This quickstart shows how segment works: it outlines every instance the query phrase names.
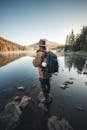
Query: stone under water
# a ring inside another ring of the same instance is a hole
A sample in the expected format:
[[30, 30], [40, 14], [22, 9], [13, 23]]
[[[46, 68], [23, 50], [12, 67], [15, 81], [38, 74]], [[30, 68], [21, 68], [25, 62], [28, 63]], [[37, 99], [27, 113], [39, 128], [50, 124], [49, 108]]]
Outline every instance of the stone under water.
[[[18, 124], [20, 120], [20, 118], [23, 112], [22, 110], [26, 108], [26, 106], [28, 106], [30, 102], [31, 98], [27, 96], [23, 96], [20, 101], [17, 99], [20, 99], [20, 97], [16, 96], [13, 101], [9, 102], [5, 107], [4, 112], [3, 110], [1, 114], [0, 112], [0, 123], [2, 126], [4, 130], [13, 130]], [[15, 100], [16, 99], [18, 100]]]
[[51, 130], [73, 130], [73, 129], [67, 120], [63, 118], [61, 120], [56, 116], [50, 116], [52, 117], [48, 118], [48, 129]]

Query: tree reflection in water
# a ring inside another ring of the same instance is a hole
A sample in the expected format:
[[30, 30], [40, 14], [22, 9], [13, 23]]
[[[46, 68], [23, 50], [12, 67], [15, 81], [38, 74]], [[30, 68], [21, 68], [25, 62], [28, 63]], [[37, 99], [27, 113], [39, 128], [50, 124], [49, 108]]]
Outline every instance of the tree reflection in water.
[[26, 53], [17, 52], [9, 53], [11, 52], [7, 53], [0, 53], [0, 67], [1, 67], [11, 62], [24, 56], [26, 56]]
[[83, 57], [77, 56], [71, 56], [67, 55], [67, 57], [65, 54], [64, 59], [65, 63], [65, 67], [69, 69], [70, 72], [72, 67], [75, 69], [77, 69], [78, 74], [83, 74], [81, 73], [86, 74], [87, 74], [87, 59]]

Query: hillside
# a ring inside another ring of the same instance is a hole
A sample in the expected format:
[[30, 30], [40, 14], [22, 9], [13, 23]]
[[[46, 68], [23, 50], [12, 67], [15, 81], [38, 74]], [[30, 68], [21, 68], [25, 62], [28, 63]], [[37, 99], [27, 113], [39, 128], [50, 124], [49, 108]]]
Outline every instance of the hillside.
[[33, 51], [34, 51], [34, 47], [31, 45], [27, 45], [29, 46], [25, 46], [25, 50], [28, 51], [28, 50]]
[[17, 44], [2, 37], [0, 37], [0, 51], [2, 52], [15, 51], [21, 50], [25, 50], [25, 47]]

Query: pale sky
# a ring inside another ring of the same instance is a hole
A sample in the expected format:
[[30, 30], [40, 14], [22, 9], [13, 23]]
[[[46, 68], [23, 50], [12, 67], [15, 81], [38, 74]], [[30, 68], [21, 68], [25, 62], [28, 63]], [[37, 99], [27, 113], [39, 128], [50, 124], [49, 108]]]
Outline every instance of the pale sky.
[[27, 45], [35, 43], [39, 41], [39, 39], [44, 38], [49, 40], [50, 41], [51, 41], [63, 44], [65, 43], [66, 35], [70, 33], [72, 29], [73, 29], [75, 33], [79, 33], [83, 25], [87, 25], [87, 0], [0, 0], [0, 36], [1, 36], [22, 45]]

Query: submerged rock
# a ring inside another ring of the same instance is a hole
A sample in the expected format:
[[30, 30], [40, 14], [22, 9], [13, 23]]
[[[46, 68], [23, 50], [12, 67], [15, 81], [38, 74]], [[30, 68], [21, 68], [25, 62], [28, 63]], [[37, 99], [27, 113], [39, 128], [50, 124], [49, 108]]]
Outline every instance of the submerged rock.
[[73, 84], [73, 81], [66, 81], [59, 87], [62, 89], [70, 88], [68, 86], [69, 84]]
[[[45, 100], [45, 96], [44, 98], [43, 92], [40, 92], [38, 96], [38, 101], [41, 103], [46, 103]], [[53, 100], [53, 98], [51, 94], [49, 94], [49, 97], [47, 103], [51, 103]]]
[[51, 94], [49, 94], [49, 96], [48, 100], [45, 100], [45, 98], [43, 94], [43, 92], [40, 92], [38, 96], [38, 100], [39, 102], [38, 107], [45, 111], [48, 111], [48, 108], [47, 108], [50, 103], [52, 103], [53, 99]]
[[51, 116], [48, 120], [48, 129], [51, 130], [73, 130], [73, 129], [70, 125], [67, 120], [63, 119], [59, 120], [60, 119], [56, 116]]
[[83, 74], [87, 74], [87, 72], [83, 72]]
[[69, 78], [70, 80], [74, 80], [76, 78]]
[[61, 85], [60, 88], [63, 89], [70, 88], [66, 85]]
[[65, 85], [72, 84], [73, 84], [73, 81], [65, 81], [63, 84]]
[[33, 83], [32, 88], [36, 87], [36, 84], [34, 84]]
[[21, 98], [18, 96], [17, 95], [14, 99], [15, 102], [20, 102]]
[[39, 103], [40, 101], [42, 104], [45, 100], [45, 96], [44, 98], [43, 92], [40, 92], [38, 96]]
[[25, 96], [23, 96], [19, 104], [19, 107], [23, 110], [29, 103], [31, 99], [31, 97]]
[[22, 86], [17, 87], [18, 90], [22, 90], [26, 89]]
[[79, 106], [74, 106], [73, 108], [80, 111], [85, 111], [84, 108], [83, 108]]
[[13, 130], [18, 124], [20, 120], [21, 115], [23, 111], [21, 110], [23, 109], [28, 105], [31, 99], [31, 98], [27, 96], [23, 96], [20, 101], [16, 101], [20, 98], [17, 96], [13, 99], [16, 99], [12, 101], [6, 105], [4, 110], [1, 114], [0, 112], [0, 124], [2, 124], [4, 128], [4, 130]]
[[44, 103], [40, 103], [39, 102], [38, 107], [47, 112], [48, 111], [47, 107]]
[[18, 104], [17, 106], [14, 102], [9, 102], [11, 103], [8, 103], [5, 107], [4, 113], [3, 111], [0, 115], [0, 121], [1, 123], [0, 124], [3, 124], [5, 128], [5, 130], [11, 130], [17, 126], [19, 122], [20, 118], [20, 116], [22, 113], [19, 107], [18, 108]]

